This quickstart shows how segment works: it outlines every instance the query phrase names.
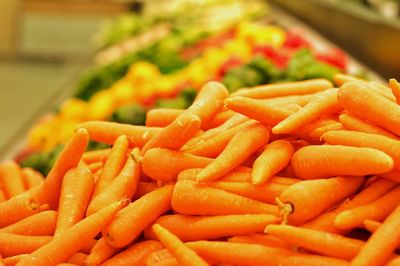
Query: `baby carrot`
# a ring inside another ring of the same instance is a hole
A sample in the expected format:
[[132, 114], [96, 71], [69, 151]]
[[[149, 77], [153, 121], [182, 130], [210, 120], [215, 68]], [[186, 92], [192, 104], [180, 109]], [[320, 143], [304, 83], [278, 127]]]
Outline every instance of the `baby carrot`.
[[77, 125], [77, 128], [85, 128], [89, 133], [92, 140], [109, 144], [113, 144], [119, 136], [124, 135], [129, 139], [131, 146], [142, 148], [144, 144], [161, 131], [161, 128], [155, 127], [149, 127], [141, 126], [126, 124], [122, 124], [113, 122], [99, 121], [89, 121]]
[[288, 141], [282, 140], [277, 140], [267, 145], [267, 146], [260, 156], [255, 161], [253, 166], [251, 179], [253, 184], [259, 185], [264, 184], [273, 176], [279, 172], [286, 167], [289, 162], [291, 157], [294, 152], [292, 145]]
[[[353, 194], [361, 185], [364, 180], [364, 177], [335, 177], [337, 178], [310, 180], [303, 181], [292, 185], [282, 192], [276, 201], [280, 204], [282, 215], [287, 215], [288, 223], [295, 225], [299, 225], [314, 218], [337, 203]], [[317, 200], [310, 195], [318, 195], [318, 200]]]
[[380, 227], [372, 234], [356, 257], [352, 260], [351, 265], [356, 266], [369, 266], [382, 265], [388, 261], [393, 251], [397, 248], [400, 243], [400, 232], [398, 229], [400, 225], [400, 208], [398, 205], [397, 207], [384, 221]]
[[96, 182], [92, 198], [96, 197], [96, 196], [102, 192], [111, 184], [115, 177], [116, 177], [123, 167], [127, 158], [127, 153], [129, 146], [129, 141], [125, 135], [122, 135], [117, 138], [105, 163], [100, 176], [99, 177]]
[[184, 152], [165, 149], [158, 148], [154, 148], [147, 151], [143, 158], [142, 163], [142, 169], [145, 174], [151, 178], [156, 180], [167, 181], [174, 180], [181, 171], [191, 168], [204, 167], [214, 160], [204, 157], [197, 156]]
[[164, 246], [160, 242], [152, 240], [146, 240], [133, 245], [125, 250], [119, 253], [103, 263], [102, 266], [123, 266], [140, 265], [144, 265], [144, 261], [148, 255], [155, 251], [162, 250]]
[[145, 195], [132, 203], [120, 212], [118, 214], [115, 218], [103, 231], [103, 235], [109, 244], [114, 247], [122, 247], [128, 244], [132, 241], [149, 225], [156, 220], [159, 216], [167, 211], [171, 208], [171, 200], [173, 189], [173, 185], [167, 185]]
[[400, 141], [398, 141], [388, 137], [379, 135], [361, 132], [353, 131], [340, 130], [338, 131], [333, 131], [325, 133], [322, 137], [325, 142], [329, 144], [350, 146], [361, 147], [373, 148], [382, 151], [393, 158], [395, 168], [400, 170]]
[[343, 108], [353, 114], [359, 117], [370, 121], [396, 134], [400, 134], [400, 106], [376, 93], [366, 88], [366, 85], [361, 82], [348, 82], [341, 86], [338, 95], [338, 100]]
[[36, 250], [44, 245], [48, 243], [52, 240], [52, 236], [35, 236], [21, 235], [5, 233], [0, 233], [0, 254], [5, 257], [15, 256], [16, 255], [30, 253]]
[[56, 227], [57, 217], [57, 212], [52, 210], [47, 210], [49, 211], [44, 211], [21, 220], [11, 225], [4, 227], [0, 229], [0, 233], [9, 233], [22, 235], [43, 236], [49, 235], [47, 236], [53, 235]]
[[339, 119], [341, 123], [344, 127], [345, 129], [349, 130], [362, 132], [385, 136], [394, 139], [399, 140], [400, 138], [394, 134], [378, 126], [372, 124], [351, 114], [343, 114], [339, 116]]
[[397, 104], [400, 104], [400, 83], [395, 79], [390, 79], [389, 81], [389, 85], [392, 92], [396, 99]]
[[[179, 266], [179, 265], [176, 259], [172, 257], [172, 258], [164, 260], [154, 264], [151, 264], [151, 266]], [[147, 263], [146, 266], [149, 266]]]
[[3, 190], [0, 188], [0, 202], [6, 201], [7, 199], [5, 194]]
[[388, 262], [385, 266], [400, 266], [400, 256], [397, 256], [395, 257]]
[[86, 168], [74, 168], [69, 170], [64, 177], [61, 192], [59, 203], [57, 222], [55, 236], [57, 236], [64, 232], [85, 217], [85, 212], [89, 202], [94, 186], [94, 181], [93, 174]]
[[146, 114], [146, 126], [151, 127], [164, 127], [172, 123], [178, 116], [184, 112], [185, 111], [181, 109], [163, 108], [156, 108], [149, 110]]
[[318, 138], [312, 137], [310, 135], [313, 131], [319, 128], [332, 125], [337, 123], [337, 121], [331, 118], [327, 117], [321, 117], [303, 126], [297, 130], [295, 131], [290, 133], [290, 135], [295, 136], [303, 140], [305, 140], [314, 144], [320, 144], [322, 143], [319, 137]]
[[396, 98], [392, 92], [392, 90], [385, 85], [382, 84], [378, 82], [373, 81], [365, 82], [365, 85], [366, 83], [368, 89], [379, 94], [389, 100], [395, 103], [396, 103]]
[[[278, 218], [274, 216], [261, 214], [245, 215], [233, 215], [211, 216], [192, 216], [176, 214], [172, 215], [165, 215], [158, 218], [153, 224], [159, 224], [175, 235], [184, 242], [188, 241], [214, 239], [236, 235], [241, 235], [253, 233], [262, 232], [267, 225], [279, 222]], [[156, 237], [152, 227], [148, 227], [144, 232], [145, 237], [148, 239], [155, 239]]]
[[188, 247], [176, 236], [160, 225], [155, 223], [152, 228], [155, 234], [160, 241], [168, 250], [175, 258], [178, 262], [179, 265], [195, 266], [208, 265], [201, 257], [197, 255], [195, 251], [194, 251]]
[[348, 210], [342, 212], [336, 216], [334, 223], [336, 227], [346, 229], [350, 229], [358, 227], [362, 227], [364, 220], [368, 219], [377, 221], [381, 221], [385, 219], [387, 215], [391, 213], [397, 206], [400, 202], [398, 195], [400, 192], [400, 187], [397, 187], [389, 192], [378, 199], [366, 205], [361, 206]]
[[22, 266], [27, 265], [31, 266], [52, 265], [65, 261], [72, 255], [80, 250], [84, 244], [95, 237], [114, 217], [116, 213], [127, 205], [129, 201], [124, 200], [122, 201], [113, 203], [94, 214], [82, 220], [52, 240], [52, 241], [33, 252], [29, 256], [18, 263], [17, 266]]
[[13, 266], [17, 264], [17, 263], [23, 259], [28, 257], [30, 255], [28, 254], [22, 254], [18, 255], [5, 258], [4, 261], [5, 266]]
[[[219, 179], [219, 181], [228, 182], [250, 182], [251, 172], [251, 168], [243, 167], [238, 167], [227, 175]], [[190, 180], [195, 181], [198, 174], [202, 169], [203, 168], [189, 168], [191, 169], [187, 169], [180, 172], [177, 178], [178, 181], [185, 180]]]
[[69, 263], [75, 265], [85, 265], [85, 263], [84, 263], [88, 255], [84, 253], [78, 252], [74, 254], [69, 258], [67, 263]]
[[[286, 109], [293, 111], [297, 111], [302, 108], [298, 108], [304, 106], [314, 98], [317, 93], [312, 94], [296, 95], [279, 97], [267, 99], [261, 101], [265, 104], [268, 104], [275, 107], [283, 107]], [[291, 108], [287, 108], [291, 105], [292, 105]]]
[[373, 220], [372, 220], [367, 219], [363, 221], [364, 228], [370, 232], [372, 233], [376, 231], [381, 225], [381, 223]]
[[[268, 204], [257, 201], [219, 189], [203, 185], [190, 180], [184, 180], [176, 183], [171, 203], [174, 210], [180, 214], [193, 215], [219, 215], [242, 214], [267, 214], [278, 215], [278, 207], [273, 205]], [[196, 205], [196, 209], [192, 207]]]
[[119, 175], [115, 178], [109, 186], [104, 189], [102, 193], [98, 194], [90, 203], [88, 207], [86, 212], [87, 216], [88, 216], [98, 211], [106, 206], [111, 203], [125, 198], [132, 198], [132, 197], [136, 191], [137, 186], [140, 176], [140, 167], [139, 162], [140, 152], [138, 148], [135, 148], [132, 152], [130, 156], [127, 160], [124, 167], [121, 171]]
[[[391, 171], [394, 165], [393, 159], [385, 153], [376, 149], [360, 147], [353, 147], [337, 145], [311, 145], [300, 149], [295, 152], [291, 160], [291, 166], [294, 173], [298, 178], [309, 179], [324, 178], [341, 175], [356, 176], [363, 176], [373, 174], [379, 174]], [[331, 134], [331, 132], [328, 132], [324, 135]]]
[[100, 161], [105, 161], [110, 153], [112, 149], [108, 148], [106, 149], [94, 150], [85, 152], [82, 157], [82, 159], [85, 163], [89, 164], [94, 163]]
[[336, 122], [329, 125], [319, 127], [310, 132], [310, 137], [316, 139], [321, 139], [322, 135], [328, 132], [333, 131], [343, 130], [344, 129], [341, 123], [340, 122]]
[[13, 161], [9, 160], [11, 161], [4, 161], [4, 162], [0, 164], [0, 181], [3, 185], [3, 189], [7, 198], [11, 198], [20, 194], [24, 192], [25, 191], [24, 184], [22, 176], [21, 169], [17, 163]]
[[334, 73], [333, 79], [336, 85], [339, 86], [343, 85], [345, 82], [352, 81], [358, 81], [365, 82], [366, 80], [350, 75], [341, 73], [336, 73], [335, 75]]
[[197, 176], [197, 180], [204, 181], [215, 180], [227, 174], [232, 170], [237, 167], [256, 151], [267, 143], [269, 139], [269, 132], [267, 128], [260, 124], [255, 124], [245, 131], [238, 132], [229, 142], [221, 154], [213, 161], [204, 168]]
[[379, 177], [386, 178], [384, 179], [390, 180], [395, 182], [400, 183], [400, 171], [395, 169], [394, 169], [390, 171], [382, 174], [379, 174]]
[[243, 235], [235, 236], [228, 238], [228, 242], [240, 243], [255, 244], [261, 245], [278, 248], [285, 249], [292, 249], [292, 246], [288, 243], [279, 238], [275, 237], [271, 235], [261, 234], [250, 234], [248, 235]]
[[329, 81], [325, 79], [311, 79], [309, 80], [293, 82], [279, 83], [257, 86], [252, 88], [239, 90], [232, 94], [238, 96], [242, 96], [261, 99], [279, 97], [279, 96], [298, 95], [309, 94], [325, 90], [333, 87], [333, 84]]
[[110, 258], [115, 254], [119, 252], [121, 249], [110, 246], [107, 242], [104, 237], [101, 237], [96, 243], [90, 251], [90, 253], [85, 260], [85, 265], [88, 266], [97, 266], [101, 264]]
[[104, 164], [102, 161], [97, 161], [99, 162], [90, 163], [92, 164], [87, 165], [87, 167], [92, 173], [96, 173], [99, 170], [103, 168]]
[[34, 187], [41, 184], [44, 180], [44, 178], [42, 174], [35, 170], [31, 168], [27, 167], [21, 169], [22, 177], [24, 182], [24, 186], [26, 190]]
[[323, 115], [326, 115], [338, 112], [341, 108], [337, 99], [337, 89], [330, 89], [315, 96], [316, 97], [312, 100], [300, 110], [292, 114], [271, 129], [274, 134], [281, 134], [293, 132], [295, 130], [300, 128], [310, 122], [318, 118]]
[[285, 225], [268, 225], [265, 230], [265, 233], [279, 238], [296, 246], [302, 247], [306, 249], [322, 255], [349, 260], [355, 257], [361, 249], [364, 244], [363, 241], [342, 236], [343, 235], [329, 233], [310, 229]]
[[156, 183], [144, 182], [139, 182], [137, 186], [136, 192], [134, 194], [132, 199], [135, 200], [157, 189], [158, 187]]
[[222, 111], [216, 114], [207, 122], [202, 124], [202, 129], [205, 130], [211, 129], [219, 126], [226, 122], [229, 119], [234, 115], [236, 114], [236, 113], [230, 110], [226, 110], [228, 111]]

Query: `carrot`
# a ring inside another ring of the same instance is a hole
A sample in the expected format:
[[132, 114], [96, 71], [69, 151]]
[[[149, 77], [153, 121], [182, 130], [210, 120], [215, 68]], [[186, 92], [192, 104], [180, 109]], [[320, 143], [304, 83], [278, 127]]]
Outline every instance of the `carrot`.
[[142, 149], [142, 155], [148, 150], [156, 147], [160, 148], [179, 149], [190, 139], [197, 133], [200, 128], [201, 122], [200, 117], [194, 114], [182, 114], [169, 125], [162, 129], [159, 134], [156, 135], [145, 144]]
[[22, 254], [18, 255], [5, 258], [4, 261], [5, 266], [12, 266], [16, 265], [19, 261], [29, 256], [29, 254]]
[[124, 166], [127, 156], [126, 156], [129, 146], [128, 138], [124, 135], [122, 135], [117, 138], [107, 159], [102, 170], [101, 174], [96, 182], [92, 198], [96, 197], [98, 195], [106, 189], [112, 182]]
[[400, 233], [398, 229], [400, 225], [400, 208], [398, 205], [384, 221], [380, 227], [372, 234], [356, 257], [352, 261], [351, 265], [358, 266], [367, 266], [382, 265], [389, 260], [391, 256], [393, 251], [397, 248], [400, 243]]
[[230, 242], [208, 241], [198, 241], [194, 242], [189, 242], [185, 244], [194, 250], [205, 259], [215, 260], [215, 261], [237, 265], [256, 266], [290, 266], [301, 266], [305, 265], [310, 266], [347, 266], [350, 264], [343, 260], [339, 259], [293, 252], [285, 249], [276, 248], [255, 244], [238, 243]]
[[395, 103], [396, 103], [396, 98], [393, 94], [390, 88], [387, 87], [387, 86], [377, 82], [374, 81], [370, 81], [365, 83], [366, 84], [368, 89], [379, 94], [389, 100]]
[[90, 253], [85, 260], [85, 265], [88, 266], [96, 266], [101, 264], [111, 258], [114, 254], [118, 253], [121, 249], [110, 246], [107, 242], [104, 237], [101, 237], [96, 243], [91, 250]]
[[82, 159], [85, 163], [89, 164], [94, 163], [100, 161], [105, 161], [110, 153], [111, 151], [112, 150], [108, 148], [106, 149], [94, 150], [85, 152], [82, 157]]
[[298, 129], [316, 119], [323, 115], [326, 115], [338, 112], [341, 108], [338, 102], [337, 97], [337, 89], [330, 89], [315, 96], [316, 97], [312, 100], [300, 110], [292, 114], [271, 129], [274, 134], [281, 134], [293, 132], [294, 130]]
[[151, 127], [164, 127], [170, 124], [180, 115], [185, 111], [181, 109], [163, 108], [155, 108], [157, 109], [152, 109], [147, 112], [146, 115], [146, 126]]
[[284, 249], [291, 249], [292, 247], [290, 244], [284, 241], [279, 238], [269, 235], [261, 234], [250, 234], [248, 235], [243, 235], [235, 236], [228, 238], [228, 242], [240, 243], [255, 244]]
[[80, 250], [80, 252], [87, 253], [85, 254], [89, 254], [92, 249], [96, 244], [99, 241], [95, 239], [91, 239], [89, 240], [88, 240]]
[[285, 225], [268, 225], [265, 230], [265, 233], [279, 238], [296, 246], [298, 246], [325, 256], [339, 258], [347, 260], [354, 258], [361, 249], [364, 244], [363, 241], [342, 236], [343, 235], [329, 233], [315, 230]]
[[236, 113], [230, 110], [226, 110], [228, 111], [222, 111], [214, 115], [213, 119], [212, 117], [208, 122], [202, 124], [202, 129], [205, 130], [211, 129], [217, 127], [221, 125], [229, 119]]
[[155, 234], [160, 241], [168, 250], [175, 258], [178, 262], [179, 265], [185, 265], [189, 266], [191, 265], [195, 266], [206, 265], [210, 265], [207, 263], [192, 250], [183, 243], [182, 244], [181, 240], [159, 224], [155, 224], [152, 228]]
[[200, 167], [204, 167], [210, 163], [212, 159], [204, 157], [197, 156], [184, 152], [158, 148], [154, 148], [147, 151], [143, 158], [142, 163], [142, 169], [145, 174], [151, 178], [156, 180], [167, 181], [174, 180], [180, 172], [186, 169]]
[[358, 81], [365, 82], [366, 80], [350, 75], [341, 73], [336, 73], [335, 75], [334, 73], [333, 79], [336, 85], [339, 86], [343, 85], [345, 82], [352, 81]]
[[122, 247], [128, 244], [132, 241], [137, 238], [140, 233], [149, 225], [153, 222], [162, 214], [169, 210], [171, 206], [171, 200], [173, 189], [173, 185], [167, 185], [145, 195], [131, 204], [120, 212], [118, 214], [115, 218], [103, 231], [103, 235], [109, 244], [114, 247]]
[[269, 144], [262, 153], [256, 160], [254, 163], [252, 171], [252, 183], [258, 185], [264, 184], [273, 176], [279, 172], [286, 167], [289, 162], [291, 157], [294, 152], [293, 148], [289, 142], [284, 140], [278, 140]]
[[390, 79], [389, 81], [389, 85], [392, 92], [396, 99], [397, 104], [400, 104], [400, 83], [395, 79]]
[[394, 134], [382, 128], [372, 124], [351, 114], [343, 114], [339, 116], [339, 119], [341, 123], [344, 127], [345, 129], [349, 130], [362, 132], [375, 134], [384, 136], [389, 137], [393, 139], [399, 140], [400, 138]]
[[[304, 106], [313, 99], [317, 93], [313, 93], [315, 94], [296, 95], [279, 97], [268, 99], [261, 101], [265, 104], [268, 104], [275, 107], [283, 107], [286, 109], [293, 111], [297, 111], [302, 108], [298, 108]], [[292, 104], [292, 108], [288, 108], [290, 104], [291, 106]], [[294, 105], [297, 107], [293, 108], [293, 106]]]
[[[345, 199], [357, 190], [365, 179], [362, 177], [338, 177], [334, 178], [302, 181], [290, 186], [284, 191], [280, 195], [277, 199], [278, 202], [285, 220], [287, 214], [287, 219], [290, 224], [299, 225], [314, 218], [338, 202]], [[311, 195], [317, 195], [318, 199], [317, 200]]]
[[346, 82], [340, 89], [338, 95], [338, 99], [342, 107], [351, 113], [359, 117], [370, 121], [396, 134], [400, 134], [400, 107], [395, 103], [370, 90], [366, 89], [366, 85], [361, 82]]
[[42, 174], [35, 170], [31, 168], [27, 167], [21, 169], [21, 171], [24, 184], [24, 187], [26, 190], [34, 187], [41, 184], [44, 180], [44, 178]]
[[246, 116], [250, 118], [258, 121], [268, 126], [273, 126], [277, 124], [289, 116], [293, 112], [283, 109], [282, 109], [264, 102], [260, 100], [237, 96], [226, 99], [224, 103], [227, 108], [234, 111]]
[[213, 161], [204, 168], [197, 176], [197, 180], [204, 181], [215, 180], [227, 174], [232, 170], [237, 167], [256, 151], [267, 143], [269, 139], [269, 132], [267, 128], [260, 124], [255, 124], [245, 131], [238, 132], [229, 142], [221, 154]]
[[140, 176], [140, 166], [139, 162], [140, 152], [138, 148], [135, 148], [132, 152], [130, 157], [127, 160], [124, 167], [119, 174], [112, 182], [108, 187], [104, 189], [102, 193], [98, 194], [90, 203], [88, 207], [86, 212], [87, 216], [88, 216], [98, 211], [106, 206], [111, 203], [125, 198], [131, 198], [135, 194]]
[[58, 266], [82, 266], [80, 265], [79, 265], [71, 263], [65, 262], [67, 263], [60, 263], [56, 265]]
[[381, 223], [373, 220], [372, 220], [367, 219], [363, 221], [364, 228], [370, 232], [372, 233], [376, 231], [381, 225]]
[[145, 260], [148, 255], [155, 251], [162, 250], [163, 246], [160, 242], [152, 240], [147, 240], [133, 245], [127, 249], [108, 260], [103, 263], [102, 266], [121, 266], [140, 265], [144, 265]]
[[50, 211], [44, 211], [34, 215], [28, 217], [8, 226], [4, 227], [0, 229], [0, 233], [7, 233], [23, 235], [42, 236], [49, 236], [54, 234], [56, 226], [57, 218], [57, 211], [48, 210]]
[[124, 135], [129, 139], [131, 146], [140, 148], [144, 146], [144, 144], [161, 131], [161, 128], [155, 127], [149, 127], [117, 123], [113, 122], [99, 121], [89, 121], [77, 125], [77, 128], [85, 128], [89, 133], [92, 140], [109, 144], [113, 144], [119, 136]]
[[[220, 215], [243, 214], [267, 214], [278, 215], [278, 210], [277, 206], [272, 205], [253, 200], [242, 196], [231, 193], [215, 188], [202, 185], [190, 180], [184, 180], [176, 183], [171, 203], [173, 210], [181, 214], [192, 215]], [[196, 205], [196, 209], [192, 207]]]
[[140, 182], [139, 182], [137, 186], [137, 188], [135, 193], [133, 196], [133, 200], [135, 200], [153, 191], [158, 188], [157, 184], [156, 183]]
[[7, 199], [5, 194], [3, 190], [0, 188], [0, 202], [6, 201]]
[[334, 221], [337, 215], [343, 211], [348, 210], [364, 205], [368, 204], [377, 199], [378, 199], [396, 186], [394, 182], [388, 180], [380, 179], [362, 190], [353, 198], [345, 201], [335, 209], [324, 213], [302, 225], [302, 227], [329, 232], [331, 233], [342, 234], [346, 232], [346, 230], [339, 229], [334, 226]]
[[0, 228], [10, 225], [20, 220], [35, 214], [43, 210], [43, 207], [48, 207], [48, 204], [44, 205], [40, 205], [37, 198], [33, 198], [31, 194], [23, 194], [23, 196], [15, 197], [6, 201], [0, 202]]
[[279, 97], [279, 96], [298, 95], [309, 94], [325, 90], [333, 87], [333, 84], [329, 81], [325, 79], [312, 79], [310, 80], [293, 82], [279, 83], [258, 86], [252, 88], [239, 90], [232, 95], [234, 95], [260, 99]]
[[315, 130], [319, 128], [332, 125], [337, 123], [338, 122], [333, 119], [328, 117], [321, 117], [303, 126], [297, 130], [293, 132], [290, 133], [290, 135], [294, 136], [311, 143], [316, 144], [320, 144], [322, 143], [319, 137], [316, 138], [315, 136], [311, 137], [310, 134]]
[[75, 168], [68, 171], [64, 177], [59, 203], [57, 222], [55, 236], [57, 236], [64, 232], [85, 217], [85, 212], [89, 202], [94, 186], [94, 181], [93, 174], [86, 168]]
[[124, 200], [122, 201], [113, 203], [89, 217], [82, 220], [64, 232], [47, 244], [38, 249], [17, 264], [19, 266], [27, 265], [31, 266], [38, 265], [53, 265], [67, 260], [71, 256], [82, 248], [85, 242], [89, 241], [95, 237], [113, 218], [116, 213], [127, 205], [129, 201]]
[[152, 265], [160, 262], [165, 260], [172, 259], [170, 258], [174, 259], [174, 258], [171, 254], [166, 248], [162, 248], [162, 249], [154, 251], [147, 256], [144, 261], [144, 265]]
[[394, 170], [381, 174], [378, 176], [389, 180], [399, 183], [400, 183], [400, 171], [395, 169]]
[[222, 152], [229, 142], [238, 132], [242, 131], [247, 130], [253, 125], [258, 122], [251, 120], [238, 125], [226, 130], [215, 136], [201, 142], [196, 145], [191, 146], [185, 149], [182, 149], [183, 151], [194, 155], [214, 158], [218, 156]]
[[[309, 179], [324, 178], [341, 175], [357, 176], [361, 176], [384, 173], [390, 171], [394, 167], [393, 159], [385, 153], [376, 149], [369, 148], [353, 147], [338, 145], [312, 145], [302, 148], [295, 152], [291, 160], [291, 166], [294, 173], [298, 178]], [[324, 135], [331, 134], [331, 132], [328, 132]]]
[[344, 211], [337, 215], [334, 222], [335, 226], [339, 228], [346, 229], [350, 229], [358, 227], [362, 227], [364, 220], [368, 219], [377, 221], [381, 221], [385, 219], [387, 215], [395, 209], [400, 202], [398, 195], [400, 191], [400, 186], [392, 190], [378, 199], [368, 204], [359, 207]]
[[[243, 167], [238, 167], [227, 175], [219, 179], [219, 181], [230, 182], [248, 182], [250, 181], [251, 173], [251, 168]], [[203, 168], [192, 168], [181, 171], [178, 175], [177, 179], [178, 181], [187, 180], [191, 180], [195, 181], [198, 174], [202, 169]]]
[[396, 257], [390, 260], [385, 266], [399, 266], [400, 264], [400, 256], [396, 256]]
[[253, 199], [259, 201], [267, 203], [274, 204], [275, 202], [275, 198], [288, 187], [288, 185], [284, 185], [277, 183], [268, 183], [264, 185], [258, 186], [245, 182], [237, 182], [215, 181], [205, 183], [209, 186], [224, 190], [225, 191], [236, 194]]
[[25, 190], [22, 176], [21, 169], [17, 163], [13, 161], [9, 160], [11, 161], [5, 161], [0, 164], [0, 181], [3, 185], [3, 189], [7, 198], [11, 198], [24, 192]]
[[[234, 215], [212, 216], [192, 216], [176, 214], [174, 215], [165, 215], [158, 218], [153, 224], [159, 224], [175, 235], [183, 241], [188, 241], [212, 239], [216, 239], [231, 236], [236, 234], [240, 235], [261, 232], [269, 224], [276, 223], [279, 221], [277, 217], [270, 215], [259, 214], [249, 215]], [[144, 231], [144, 236], [148, 239], [156, 239], [156, 235], [151, 226]]]
[[33, 236], [21, 235], [5, 233], [0, 233], [0, 254], [5, 257], [8, 257], [32, 252], [44, 245], [50, 242], [52, 238], [51, 236]]
[[310, 137], [316, 139], [321, 139], [322, 135], [328, 132], [333, 131], [343, 130], [344, 129], [341, 123], [337, 122], [335, 122], [335, 123], [317, 128], [310, 132]]
[[74, 264], [75, 265], [79, 265], [86, 266], [86, 264], [84, 263], [88, 255], [84, 253], [78, 252], [77, 252], [68, 259], [68, 263]]
[[97, 161], [99, 162], [90, 163], [92, 164], [87, 165], [87, 168], [93, 173], [94, 173], [103, 168], [104, 164], [102, 161]]

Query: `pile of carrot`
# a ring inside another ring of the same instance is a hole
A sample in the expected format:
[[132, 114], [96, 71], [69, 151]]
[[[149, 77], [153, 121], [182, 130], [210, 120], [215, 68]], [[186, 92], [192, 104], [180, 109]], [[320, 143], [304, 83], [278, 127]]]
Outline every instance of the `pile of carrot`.
[[[186, 110], [159, 109], [149, 112], [146, 127], [98, 121], [82, 123], [64, 148], [46, 178], [31, 168], [22, 168], [12, 160], [0, 163], [0, 266], [88, 265], [120, 266], [125, 265], [177, 265], [186, 266], [197, 265], [346, 266], [400, 266], [400, 257], [396, 253], [400, 241], [400, 84], [392, 78], [388, 86], [338, 74], [333, 85], [329, 80], [320, 79], [267, 85], [240, 90], [230, 95], [222, 84], [215, 82], [205, 84], [192, 105]], [[111, 149], [85, 151], [90, 139], [111, 144]]]

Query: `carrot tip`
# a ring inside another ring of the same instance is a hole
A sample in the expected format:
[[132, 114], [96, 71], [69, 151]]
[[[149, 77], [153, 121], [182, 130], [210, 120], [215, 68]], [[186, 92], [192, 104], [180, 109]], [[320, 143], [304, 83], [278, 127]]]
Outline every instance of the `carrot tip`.
[[281, 201], [277, 196], [275, 199], [277, 204], [279, 208], [280, 213], [282, 217], [282, 221], [281, 224], [288, 224], [288, 215], [290, 215], [294, 210], [294, 206], [290, 203], [285, 203]]
[[124, 199], [123, 199], [119, 202], [121, 206], [125, 207], [130, 204], [131, 200], [130, 202], [130, 199], [126, 198]]

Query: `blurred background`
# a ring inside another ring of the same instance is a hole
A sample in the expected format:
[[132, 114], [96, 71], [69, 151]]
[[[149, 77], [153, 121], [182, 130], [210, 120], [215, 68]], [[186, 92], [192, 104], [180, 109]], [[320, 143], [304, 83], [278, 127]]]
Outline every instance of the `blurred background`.
[[376, 79], [400, 78], [400, 25], [399, 12], [400, 0], [311, 0], [295, 1], [273, 0], [188, 0], [184, 1], [148, 0], [0, 0], [0, 156], [7, 156], [16, 149], [23, 150], [22, 155], [37, 152], [46, 152], [46, 156], [53, 156], [55, 151], [70, 135], [76, 123], [89, 120], [108, 120], [138, 124], [143, 123], [143, 115], [147, 108], [155, 106], [181, 108], [186, 107], [194, 97], [197, 89], [206, 81], [212, 79], [220, 80], [232, 91], [240, 87], [277, 81], [298, 80], [316, 77], [330, 78], [337, 71], [356, 74], [363, 77], [372, 76]]

